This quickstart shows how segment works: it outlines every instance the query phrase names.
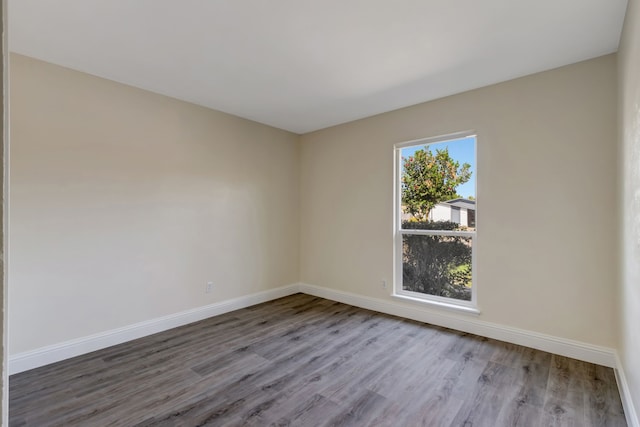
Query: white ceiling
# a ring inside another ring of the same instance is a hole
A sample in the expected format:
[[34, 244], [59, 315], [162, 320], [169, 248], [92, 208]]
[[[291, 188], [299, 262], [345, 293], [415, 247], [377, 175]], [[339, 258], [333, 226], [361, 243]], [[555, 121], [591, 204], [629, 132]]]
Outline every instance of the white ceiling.
[[617, 51], [627, 0], [9, 0], [9, 50], [298, 133], [303, 133], [610, 53]]

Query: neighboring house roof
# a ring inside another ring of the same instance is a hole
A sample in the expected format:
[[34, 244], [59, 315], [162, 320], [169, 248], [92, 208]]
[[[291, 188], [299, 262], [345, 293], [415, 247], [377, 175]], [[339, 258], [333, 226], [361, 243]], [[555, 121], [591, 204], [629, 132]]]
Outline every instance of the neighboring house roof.
[[456, 198], [458, 199], [453, 199], [448, 201], [442, 202], [439, 204], [453, 206], [461, 208], [470, 209], [475, 209], [475, 202], [476, 201], [467, 199], [461, 198]]

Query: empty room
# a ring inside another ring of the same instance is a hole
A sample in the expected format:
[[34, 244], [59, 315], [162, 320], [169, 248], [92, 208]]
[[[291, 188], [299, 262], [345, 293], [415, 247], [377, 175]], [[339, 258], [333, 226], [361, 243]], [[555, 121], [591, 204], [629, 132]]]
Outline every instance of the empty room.
[[1, 426], [625, 426], [640, 426], [640, 0], [488, 1], [385, 0], [348, 1], [3, 0], [3, 374]]

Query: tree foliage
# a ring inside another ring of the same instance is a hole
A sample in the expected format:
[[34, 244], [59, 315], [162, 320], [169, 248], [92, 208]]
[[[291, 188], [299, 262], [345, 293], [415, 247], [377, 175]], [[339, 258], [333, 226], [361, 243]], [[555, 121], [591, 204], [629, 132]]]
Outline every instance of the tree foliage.
[[[472, 273], [471, 269], [472, 253], [471, 245], [468, 237], [456, 236], [405, 234], [403, 238], [403, 289], [415, 292], [469, 301], [471, 296]], [[422, 222], [408, 221], [403, 223], [403, 228], [410, 229], [437, 230], [457, 230], [458, 224], [450, 221]]]
[[403, 164], [402, 187], [402, 203], [408, 213], [419, 221], [427, 221], [429, 213], [434, 206], [440, 202], [453, 199], [457, 197], [456, 188], [460, 185], [466, 183], [471, 177], [470, 165], [466, 162], [462, 165], [449, 155], [448, 148], [436, 149], [435, 154], [427, 149], [417, 150], [414, 155], [404, 159]]

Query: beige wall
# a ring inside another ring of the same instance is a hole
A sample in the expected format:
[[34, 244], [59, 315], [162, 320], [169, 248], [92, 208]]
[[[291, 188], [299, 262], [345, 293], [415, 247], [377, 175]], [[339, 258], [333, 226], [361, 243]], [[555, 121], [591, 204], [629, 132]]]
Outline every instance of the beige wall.
[[[300, 136], [18, 55], [12, 55], [12, 111], [10, 349], [13, 354], [298, 281], [387, 300], [391, 297], [380, 286], [380, 279], [392, 280], [392, 243], [393, 143], [471, 129], [478, 131], [478, 299], [482, 320], [616, 348], [616, 191], [616, 56], [612, 55]], [[203, 288], [209, 279], [216, 284], [213, 294], [205, 294]]]
[[[220, 301], [298, 282], [299, 157], [298, 135], [18, 55], [11, 55], [11, 200], [10, 318], [10, 354], [14, 354]], [[213, 281], [216, 289], [210, 294], [204, 293], [206, 281]]]
[[620, 312], [621, 330], [620, 355], [636, 410], [640, 412], [640, 334], [638, 330], [640, 323], [640, 3], [636, 0], [629, 1], [618, 58], [619, 80], [619, 110], [620, 120], [622, 187], [621, 195], [622, 215], [621, 239], [622, 253], [621, 260], [622, 276], [620, 294]]
[[478, 132], [478, 206], [477, 269], [478, 301], [482, 320], [608, 347], [616, 347], [615, 327], [617, 224], [616, 187], [616, 56], [611, 55], [319, 131], [301, 136], [301, 281], [389, 301], [389, 292], [381, 289], [380, 279], [392, 279], [393, 235], [393, 143], [469, 130]]

